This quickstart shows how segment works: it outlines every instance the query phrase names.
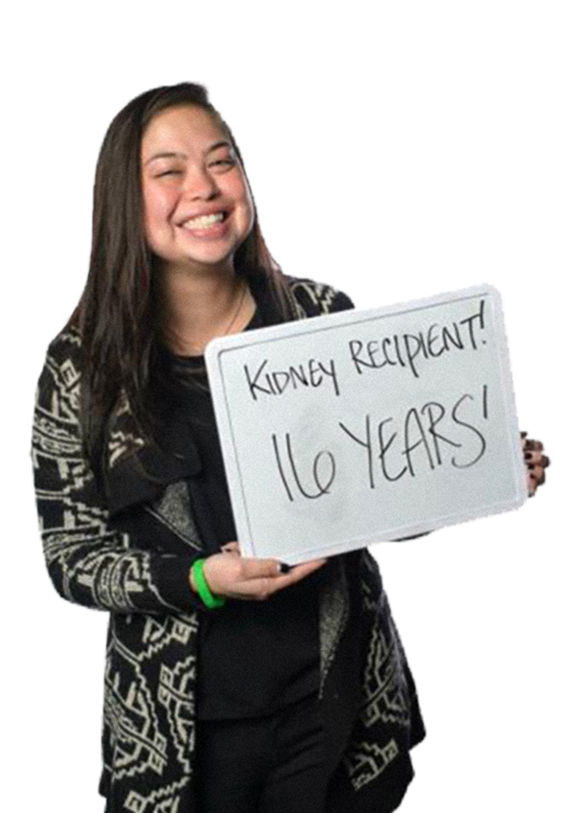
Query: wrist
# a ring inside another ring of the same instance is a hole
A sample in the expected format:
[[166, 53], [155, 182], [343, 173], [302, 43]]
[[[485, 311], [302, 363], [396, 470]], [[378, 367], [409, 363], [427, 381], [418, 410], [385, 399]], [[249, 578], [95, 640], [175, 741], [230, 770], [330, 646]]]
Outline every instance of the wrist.
[[[196, 570], [194, 567], [194, 565], [197, 560], [194, 560], [191, 565], [189, 571], [189, 581], [190, 587], [195, 594], [200, 594], [200, 593], [196, 579]], [[211, 593], [215, 593], [210, 586], [205, 569], [206, 560], [203, 560], [203, 564], [201, 567], [201, 572], [205, 582], [208, 586]]]
[[189, 584], [192, 591], [196, 594], [198, 594], [198, 591], [197, 586], [194, 579], [194, 574], [192, 568], [192, 564], [189, 569]]
[[201, 558], [194, 561], [191, 565], [189, 579], [192, 590], [199, 595], [200, 598], [209, 609], [220, 607], [224, 605], [226, 601], [225, 597], [218, 595], [213, 595], [203, 570], [207, 560], [206, 558]]
[[202, 566], [202, 571], [201, 571], [209, 591], [212, 595], [216, 597], [216, 594], [212, 585], [208, 577], [208, 573], [206, 567], [208, 563], [208, 557]]

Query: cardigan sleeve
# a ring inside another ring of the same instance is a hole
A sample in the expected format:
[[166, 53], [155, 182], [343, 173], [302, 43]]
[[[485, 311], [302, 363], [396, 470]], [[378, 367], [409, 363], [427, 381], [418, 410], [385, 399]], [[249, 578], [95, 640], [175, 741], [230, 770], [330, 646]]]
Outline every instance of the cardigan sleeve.
[[145, 548], [136, 541], [134, 547], [128, 534], [111, 527], [106, 501], [82, 452], [78, 407], [79, 393], [79, 375], [69, 355], [61, 352], [52, 353], [55, 342], [49, 347], [36, 392], [31, 456], [33, 464], [37, 512], [46, 565], [54, 587], [64, 599], [90, 608], [114, 612], [169, 613], [192, 613], [198, 610], [210, 611], [189, 585], [189, 567], [198, 556], [159, 553]]
[[335, 290], [330, 309], [331, 312], [338, 312], [356, 308], [350, 297], [345, 293], [341, 291]]

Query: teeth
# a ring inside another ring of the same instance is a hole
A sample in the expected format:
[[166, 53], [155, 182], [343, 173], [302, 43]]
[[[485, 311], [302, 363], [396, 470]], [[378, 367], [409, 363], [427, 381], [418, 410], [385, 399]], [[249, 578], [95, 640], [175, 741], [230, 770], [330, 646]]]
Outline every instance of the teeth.
[[205, 228], [224, 219], [224, 213], [220, 213], [208, 215], [200, 217], [194, 218], [184, 223], [184, 227], [191, 228]]

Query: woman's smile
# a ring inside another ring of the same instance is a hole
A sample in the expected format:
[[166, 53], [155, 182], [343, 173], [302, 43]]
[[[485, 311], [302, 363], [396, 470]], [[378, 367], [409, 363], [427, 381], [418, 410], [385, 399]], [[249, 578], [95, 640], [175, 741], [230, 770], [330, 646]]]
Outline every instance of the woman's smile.
[[230, 215], [227, 213], [218, 213], [220, 214], [207, 215], [191, 219], [183, 223], [180, 228], [187, 232], [193, 236], [207, 239], [220, 237], [225, 235], [227, 231], [227, 219]]

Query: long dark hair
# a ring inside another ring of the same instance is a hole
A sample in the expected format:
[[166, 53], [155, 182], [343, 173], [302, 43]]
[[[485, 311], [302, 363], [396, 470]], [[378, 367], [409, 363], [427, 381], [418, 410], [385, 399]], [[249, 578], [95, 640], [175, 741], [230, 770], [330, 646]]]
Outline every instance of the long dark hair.
[[[209, 101], [206, 86], [187, 82], [146, 91], [129, 102], [113, 119], [103, 140], [96, 168], [93, 203], [92, 244], [88, 277], [82, 296], [68, 323], [80, 329], [83, 363], [81, 387], [81, 429], [84, 448], [95, 473], [100, 479], [107, 464], [105, 437], [109, 420], [122, 397], [139, 436], [152, 442], [159, 419], [153, 384], [164, 376], [158, 331], [158, 304], [155, 281], [156, 260], [147, 243], [143, 223], [143, 205], [140, 158], [142, 136], [149, 122], [161, 111], [174, 106], [192, 104], [207, 111], [226, 135], [245, 171], [242, 156], [229, 127]], [[261, 232], [254, 202], [254, 226], [234, 255], [235, 274], [246, 277], [253, 286], [264, 283], [283, 322], [295, 319], [295, 305], [280, 268], [270, 255]]]

